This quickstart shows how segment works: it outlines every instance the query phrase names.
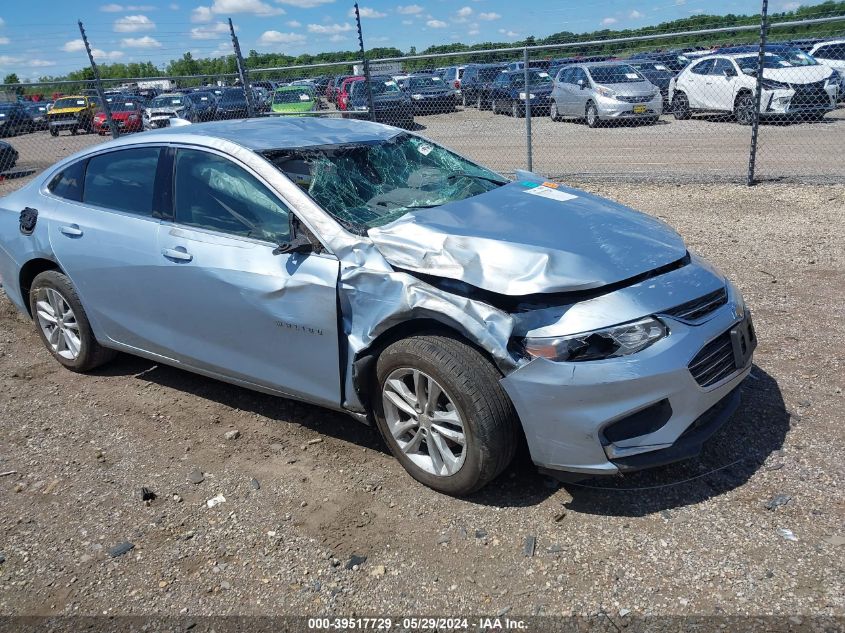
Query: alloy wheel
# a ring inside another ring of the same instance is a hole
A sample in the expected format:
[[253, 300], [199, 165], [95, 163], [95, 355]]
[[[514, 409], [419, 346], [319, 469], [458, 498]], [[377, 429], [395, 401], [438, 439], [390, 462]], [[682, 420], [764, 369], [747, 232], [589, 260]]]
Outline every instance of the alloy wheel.
[[76, 316], [67, 300], [56, 290], [47, 287], [39, 289], [36, 301], [36, 313], [39, 325], [49, 345], [54, 352], [62, 357], [72, 361], [77, 359], [82, 351], [82, 341]]
[[450, 476], [456, 474], [464, 464], [466, 453], [466, 438], [462, 416], [449, 395], [432, 377], [419, 370], [410, 368], [400, 368], [393, 371], [384, 382], [382, 395], [385, 417], [388, 428], [399, 448], [413, 463], [426, 472], [438, 476]]
[[738, 122], [743, 125], [751, 124], [753, 120], [754, 101], [752, 96], [748, 94], [744, 94], [739, 100], [736, 107], [736, 111], [735, 115]]

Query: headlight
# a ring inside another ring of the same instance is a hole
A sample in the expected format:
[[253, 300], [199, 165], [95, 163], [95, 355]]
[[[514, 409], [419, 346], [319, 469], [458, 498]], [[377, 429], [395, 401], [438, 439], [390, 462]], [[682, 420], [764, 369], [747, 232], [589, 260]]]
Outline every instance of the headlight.
[[535, 95], [532, 93], [528, 94], [527, 96], [525, 92], [520, 92], [518, 97], [522, 100], [526, 100], [526, 98], [533, 99], [535, 99]]
[[761, 83], [762, 88], [768, 90], [773, 90], [790, 89], [790, 85], [787, 83], [777, 81], [770, 79], [764, 78]]
[[615, 98], [616, 94], [614, 90], [607, 88], [603, 86], [596, 86], [596, 92], [602, 96], [609, 98]]
[[569, 362], [605, 359], [629, 355], [641, 351], [667, 335], [669, 331], [664, 324], [651, 316], [641, 320], [607, 328], [569, 336], [542, 338], [525, 338], [523, 344], [525, 352], [531, 356], [559, 362]]
[[358, 111], [367, 111], [369, 106], [363, 105], [360, 106], [355, 106], [354, 105], [353, 110]]
[[423, 95], [421, 94], [413, 94], [412, 97], [412, 99], [417, 100], [419, 100], [423, 98]]

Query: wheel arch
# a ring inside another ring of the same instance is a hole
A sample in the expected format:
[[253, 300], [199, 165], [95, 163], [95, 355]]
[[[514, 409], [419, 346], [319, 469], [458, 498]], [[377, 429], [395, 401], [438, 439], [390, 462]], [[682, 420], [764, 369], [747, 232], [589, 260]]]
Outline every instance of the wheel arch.
[[33, 281], [38, 274], [50, 270], [56, 270], [63, 273], [62, 269], [57, 262], [47, 258], [39, 257], [27, 261], [21, 268], [18, 281], [22, 301], [31, 319], [32, 313], [28, 297]]

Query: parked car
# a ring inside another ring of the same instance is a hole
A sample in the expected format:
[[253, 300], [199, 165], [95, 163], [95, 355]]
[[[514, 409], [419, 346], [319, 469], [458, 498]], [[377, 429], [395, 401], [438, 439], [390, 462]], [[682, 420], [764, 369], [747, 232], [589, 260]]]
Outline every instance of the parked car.
[[218, 119], [227, 119], [244, 118], [248, 116], [248, 106], [246, 96], [243, 88], [239, 87], [225, 88], [222, 94], [218, 99], [216, 115]]
[[198, 122], [215, 120], [217, 113], [217, 108], [218, 98], [211, 90], [199, 90], [191, 93], [188, 97], [193, 103], [196, 113]]
[[526, 116], [526, 105], [530, 102], [532, 114], [548, 114], [551, 102], [552, 81], [548, 73], [542, 70], [529, 69], [528, 74], [529, 88], [526, 92], [524, 70], [507, 71], [499, 74], [494, 81], [490, 93], [490, 102], [493, 113], [505, 112], [514, 117]]
[[411, 476], [434, 489], [453, 495], [470, 494], [506, 469], [523, 437], [533, 461], [547, 472], [609, 476], [680, 460], [695, 455], [740, 405], [740, 385], [750, 372], [756, 341], [750, 312], [737, 288], [712, 266], [689, 251], [682, 238], [664, 222], [588, 193], [524, 174], [514, 182], [417, 135], [373, 123], [338, 119], [270, 117], [169, 128], [152, 135], [132, 135], [91, 147], [61, 161], [0, 201], [0, 274], [6, 296], [33, 325], [48, 352], [68, 371], [93, 371], [121, 351], [260, 391], [311, 402], [378, 425], [388, 447]]
[[[544, 71], [548, 71], [552, 64], [552, 60], [529, 60], [529, 69], [535, 69]], [[506, 66], [506, 71], [515, 71], [524, 70], [525, 66], [524, 60], [509, 62]]]
[[403, 90], [410, 96], [414, 114], [426, 115], [441, 112], [451, 112], [455, 110], [458, 102], [456, 90], [449, 85], [438, 75], [430, 74], [416, 74], [408, 76], [407, 85]]
[[[399, 89], [398, 85], [388, 76], [376, 76], [371, 78], [371, 84], [375, 121], [409, 129], [414, 126], [414, 108], [408, 95]], [[349, 96], [346, 109], [351, 115], [355, 113], [369, 110], [367, 83], [362, 77], [362, 81], [351, 82]]]
[[[143, 118], [144, 106], [141, 100], [130, 96], [122, 95], [123, 99], [112, 99], [109, 105], [111, 116], [119, 131], [127, 133], [144, 131]], [[100, 111], [93, 117], [93, 130], [101, 135], [110, 133], [105, 111]]]
[[839, 100], [845, 99], [845, 39], [820, 41], [812, 46], [809, 53], [816, 61], [833, 69], [838, 73], [840, 81], [839, 86]]
[[0, 141], [0, 174], [13, 169], [17, 162], [19, 155], [16, 149], [9, 143], [4, 141]]
[[456, 95], [461, 96], [461, 82], [465, 68], [465, 66], [460, 65], [458, 66], [451, 66], [439, 69], [434, 73], [442, 78], [441, 79], [456, 90]]
[[589, 127], [594, 128], [608, 121], [637, 121], [654, 124], [662, 113], [663, 99], [660, 90], [626, 62], [605, 62], [601, 63], [569, 65], [562, 68], [555, 79], [549, 116], [555, 121], [570, 117], [584, 119]]
[[[739, 124], [749, 125], [754, 119], [756, 81], [758, 54], [708, 55], [691, 64], [671, 83], [670, 92], [673, 114], [678, 120], [688, 119], [695, 112], [730, 113]], [[762, 117], [800, 117], [813, 120], [819, 120], [836, 106], [839, 78], [830, 67], [820, 65], [795, 67], [779, 55], [765, 52], [760, 111]]]
[[338, 110], [345, 111], [349, 109], [349, 105], [348, 103], [352, 84], [364, 80], [364, 76], [349, 76], [341, 82], [336, 92], [336, 103]]
[[271, 103], [271, 112], [278, 114], [282, 114], [302, 116], [316, 111], [318, 107], [318, 97], [316, 96], [312, 87], [307, 85], [291, 85], [277, 88], [273, 95]]
[[666, 66], [672, 73], [676, 75], [690, 63], [691, 59], [687, 54], [688, 49], [676, 49], [674, 50], [655, 52], [642, 52], [631, 55], [630, 61], [639, 60], [649, 60], [660, 63]]
[[65, 96], [56, 100], [48, 113], [48, 124], [50, 134], [55, 137], [63, 130], [69, 130], [73, 136], [80, 131], [91, 132], [93, 128], [93, 117], [99, 106], [98, 98], [86, 95]]
[[37, 101], [26, 105], [26, 108], [29, 114], [33, 124], [33, 130], [48, 130], [48, 119], [47, 115], [52, 104], [51, 102], [45, 101]]
[[347, 79], [355, 75], [343, 74], [334, 77], [332, 81], [328, 85], [326, 91], [326, 98], [328, 102], [338, 105], [340, 89], [343, 82]]
[[143, 128], [147, 130], [168, 127], [171, 119], [181, 119], [194, 123], [199, 120], [199, 115], [193, 101], [188, 95], [177, 93], [168, 93], [160, 95], [151, 101], [143, 111]]
[[668, 110], [670, 105], [669, 92], [669, 87], [674, 74], [665, 64], [657, 61], [642, 59], [631, 59], [626, 62], [636, 70], [651, 83], [659, 88], [663, 99], [663, 110]]
[[36, 126], [28, 109], [23, 103], [17, 102], [0, 102], [0, 136], [5, 137], [33, 131]]
[[465, 67], [461, 83], [462, 106], [474, 105], [480, 110], [489, 108], [489, 95], [493, 82], [498, 75], [505, 70], [506, 65], [502, 63], [492, 64], [469, 64]]

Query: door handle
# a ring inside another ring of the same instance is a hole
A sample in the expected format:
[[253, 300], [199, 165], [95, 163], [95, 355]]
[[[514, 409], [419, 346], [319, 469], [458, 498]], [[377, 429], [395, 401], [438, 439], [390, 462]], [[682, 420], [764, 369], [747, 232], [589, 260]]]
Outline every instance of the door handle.
[[162, 255], [167, 258], [173, 260], [185, 262], [190, 262], [194, 258], [191, 254], [187, 252], [185, 248], [180, 246], [172, 249], [166, 248], [162, 250]]
[[79, 237], [83, 235], [83, 232], [76, 223], [71, 225], [60, 226], [60, 232], [65, 235], [71, 237]]

